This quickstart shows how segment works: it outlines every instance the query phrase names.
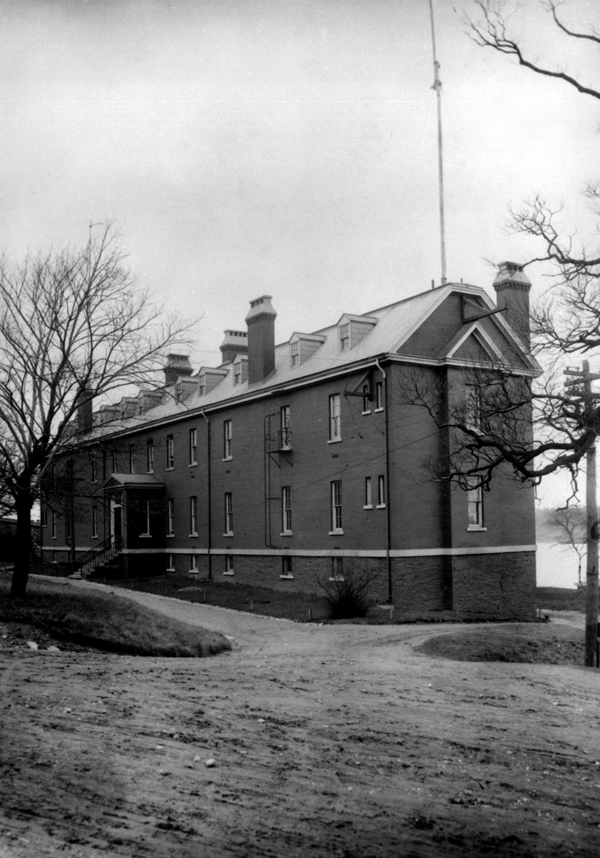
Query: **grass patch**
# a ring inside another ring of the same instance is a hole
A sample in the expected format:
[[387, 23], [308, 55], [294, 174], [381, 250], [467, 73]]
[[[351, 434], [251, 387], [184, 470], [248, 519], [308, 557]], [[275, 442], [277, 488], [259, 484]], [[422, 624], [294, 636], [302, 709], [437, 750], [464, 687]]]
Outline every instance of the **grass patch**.
[[491, 624], [484, 629], [463, 628], [459, 633], [444, 634], [433, 636], [414, 650], [431, 656], [461, 661], [482, 662], [499, 662], [545, 664], [584, 664], [584, 635], [582, 630], [565, 625], [517, 623], [509, 626], [500, 626]]
[[586, 607], [586, 592], [585, 588], [579, 590], [575, 589], [557, 588], [537, 588], [536, 595], [536, 601], [538, 606], [543, 609], [550, 610], [577, 611], [575, 612], [585, 613]]
[[230, 644], [223, 635], [177, 621], [114, 594], [82, 590], [63, 584], [30, 580], [26, 597], [22, 599], [8, 599], [9, 585], [4, 583], [0, 585], [0, 622], [9, 626], [22, 625], [38, 630], [57, 642], [65, 641], [106, 651], [130, 655], [172, 657], [205, 657], [230, 649]]

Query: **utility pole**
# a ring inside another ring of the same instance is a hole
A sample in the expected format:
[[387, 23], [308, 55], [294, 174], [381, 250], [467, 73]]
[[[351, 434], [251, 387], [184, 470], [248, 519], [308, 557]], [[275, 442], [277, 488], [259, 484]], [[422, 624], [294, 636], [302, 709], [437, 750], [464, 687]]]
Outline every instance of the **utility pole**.
[[441, 281], [442, 285], [447, 282], [446, 273], [445, 225], [444, 208], [443, 152], [442, 145], [442, 118], [441, 95], [442, 83], [439, 74], [440, 65], [437, 59], [436, 49], [434, 19], [433, 0], [429, 0], [433, 56], [434, 76], [434, 83], [432, 87], [436, 94], [437, 106], [438, 164], [439, 197], [440, 234], [441, 256]]
[[[596, 474], [596, 442], [595, 437], [586, 454], [586, 520], [587, 542], [586, 583], [586, 615], [585, 638], [585, 666], [600, 667], [596, 662], [598, 634], [598, 535], [599, 525], [597, 507]], [[574, 402], [582, 402], [584, 420], [591, 413], [595, 400], [600, 399], [600, 394], [592, 392], [592, 381], [600, 379], [600, 373], [594, 374], [590, 373], [588, 360], [582, 363], [582, 371], [568, 370], [564, 373], [574, 379], [566, 385], [571, 388], [571, 394]]]

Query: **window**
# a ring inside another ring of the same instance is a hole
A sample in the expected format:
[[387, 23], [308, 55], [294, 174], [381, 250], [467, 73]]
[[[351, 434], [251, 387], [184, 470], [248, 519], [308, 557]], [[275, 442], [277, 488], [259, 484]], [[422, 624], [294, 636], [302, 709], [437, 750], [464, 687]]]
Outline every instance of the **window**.
[[331, 576], [330, 580], [335, 581], [344, 581], [343, 566], [343, 557], [331, 557]]
[[371, 412], [370, 403], [371, 397], [369, 384], [364, 384], [362, 390], [362, 397], [363, 401], [362, 412], [364, 414], [368, 414]]
[[136, 461], [135, 452], [135, 445], [131, 444], [129, 447], [129, 472], [133, 475], [135, 472], [135, 465]]
[[379, 411], [383, 410], [384, 406], [384, 399], [383, 382], [379, 381], [381, 382], [376, 382], [375, 389], [375, 402], [376, 406], [375, 410]]
[[349, 350], [350, 346], [350, 327], [349, 323], [340, 325], [339, 329], [340, 345], [340, 351], [344, 351]]
[[98, 537], [98, 511], [96, 503], [92, 503], [92, 538], [97, 539]]
[[194, 574], [198, 572], [197, 559], [197, 555], [191, 553], [190, 558], [190, 570], [189, 568], [190, 573]]
[[151, 536], [151, 506], [150, 501], [146, 501], [145, 508], [145, 531], [139, 535], [147, 537]]
[[97, 452], [93, 451], [90, 456], [91, 474], [91, 482], [97, 482], [97, 468], [96, 453]]
[[341, 440], [341, 413], [340, 394], [334, 394], [329, 397], [329, 441], [337, 441]]
[[154, 473], [154, 447], [152, 439], [149, 439], [146, 444], [146, 465], [147, 473]]
[[242, 378], [242, 367], [241, 362], [237, 362], [239, 363], [234, 364], [234, 385], [240, 385]]
[[112, 451], [112, 473], [118, 473], [118, 458], [117, 451]]
[[197, 496], [190, 496], [190, 536], [197, 536]]
[[171, 537], [174, 536], [174, 498], [167, 498], [167, 536]]
[[378, 499], [377, 508], [383, 508], [386, 506], [385, 475], [378, 475]]
[[234, 575], [234, 570], [233, 555], [225, 555], [225, 564], [224, 575], [228, 575], [230, 576]]
[[293, 579], [292, 557], [288, 556], [282, 556], [282, 571], [280, 577], [284, 578]]
[[476, 430], [481, 429], [482, 405], [482, 401], [481, 388], [475, 386], [469, 385], [466, 389], [465, 423], [467, 427]]
[[172, 434], [168, 434], [166, 438], [166, 466], [167, 470], [173, 469], [174, 465], [174, 439]]
[[365, 478], [365, 482], [364, 509], [372, 509], [372, 480], [370, 476]]
[[291, 354], [291, 366], [294, 367], [298, 366], [300, 363], [300, 342], [292, 342], [291, 345], [290, 356]]
[[225, 420], [223, 424], [223, 456], [224, 460], [228, 460], [232, 458], [232, 420]]
[[468, 490], [467, 495], [467, 502], [468, 530], [475, 530], [484, 529], [483, 504], [483, 491], [481, 486]]
[[65, 541], [70, 542], [72, 538], [72, 515], [70, 511], [67, 511], [65, 515]]
[[167, 567], [166, 571], [171, 572], [175, 571], [174, 559], [174, 555], [170, 554], [167, 557]]
[[189, 465], [197, 465], [197, 428], [193, 428], [189, 430]]
[[285, 485], [282, 489], [282, 534], [292, 534], [292, 519], [291, 496], [291, 487]]
[[280, 449], [285, 450], [291, 449], [291, 432], [290, 427], [291, 423], [290, 416], [290, 407], [286, 405], [280, 408]]
[[342, 486], [341, 481], [333, 481], [331, 484], [331, 533], [343, 533], [342, 524]]
[[204, 396], [206, 393], [206, 381], [204, 377], [199, 380], [198, 387], [198, 392], [200, 396]]
[[47, 527], [48, 525], [48, 513], [45, 509], [41, 511], [41, 526], [43, 527]]
[[225, 529], [224, 536], [233, 536], [233, 516], [232, 497], [232, 493], [230, 492], [225, 493], [224, 500], [225, 502], [224, 509], [225, 514], [224, 519]]
[[51, 538], [56, 540], [57, 536], [57, 530], [56, 513], [52, 511], [51, 518]]

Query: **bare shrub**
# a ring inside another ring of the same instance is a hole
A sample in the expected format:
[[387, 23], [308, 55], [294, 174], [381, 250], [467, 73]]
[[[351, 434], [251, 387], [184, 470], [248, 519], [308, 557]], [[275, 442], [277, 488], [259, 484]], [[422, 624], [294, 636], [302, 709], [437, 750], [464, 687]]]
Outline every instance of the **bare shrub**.
[[324, 594], [328, 618], [333, 620], [365, 617], [370, 607], [374, 604], [374, 600], [370, 594], [371, 587], [376, 573], [374, 569], [364, 566], [358, 566], [352, 559], [333, 557], [330, 573], [326, 576], [318, 576], [317, 581]]

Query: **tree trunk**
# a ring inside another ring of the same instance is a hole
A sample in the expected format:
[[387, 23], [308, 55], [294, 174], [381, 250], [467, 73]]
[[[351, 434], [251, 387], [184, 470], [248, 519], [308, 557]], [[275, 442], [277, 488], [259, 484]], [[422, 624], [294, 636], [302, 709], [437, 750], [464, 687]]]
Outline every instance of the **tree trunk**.
[[31, 496], [29, 490], [23, 490], [17, 497], [15, 506], [17, 515], [17, 523], [15, 563], [11, 586], [10, 597], [25, 597], [30, 568], [32, 546], [31, 529]]

